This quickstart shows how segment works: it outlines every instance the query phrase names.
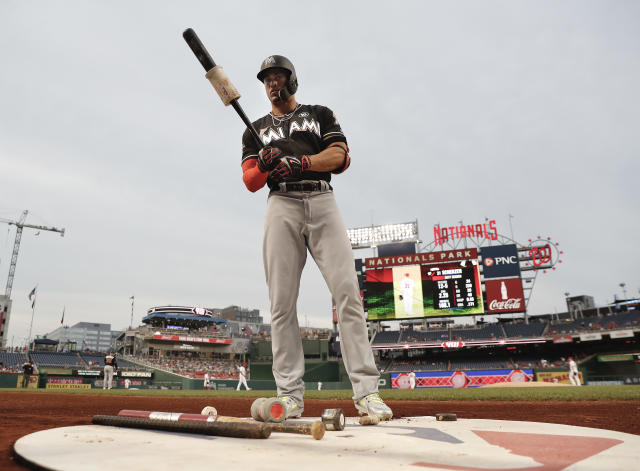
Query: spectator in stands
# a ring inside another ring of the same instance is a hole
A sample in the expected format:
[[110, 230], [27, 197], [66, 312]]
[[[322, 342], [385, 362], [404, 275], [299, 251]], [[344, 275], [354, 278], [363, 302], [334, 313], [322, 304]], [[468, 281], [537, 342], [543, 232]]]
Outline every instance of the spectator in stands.
[[34, 369], [33, 365], [30, 360], [27, 360], [23, 365], [23, 375], [21, 387], [23, 388], [27, 388], [29, 384], [29, 380], [31, 375], [34, 373]]

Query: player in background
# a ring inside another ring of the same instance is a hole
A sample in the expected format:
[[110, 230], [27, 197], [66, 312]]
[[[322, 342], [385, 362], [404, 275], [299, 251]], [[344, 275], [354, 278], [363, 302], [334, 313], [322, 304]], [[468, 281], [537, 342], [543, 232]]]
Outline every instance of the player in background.
[[239, 375], [238, 378], [238, 382], [236, 390], [240, 390], [241, 385], [245, 385], [244, 386], [246, 390], [250, 390], [252, 388], [249, 388], [246, 379], [246, 363], [237, 366], [238, 371]]
[[210, 390], [210, 378], [208, 370], [206, 373], [205, 371], [203, 386], [203, 390], [205, 389]]
[[111, 352], [105, 356], [104, 361], [104, 372], [103, 389], [112, 389], [113, 382], [114, 370], [117, 370], [117, 364], [114, 352]]
[[129, 389], [130, 388], [131, 380], [129, 378], [125, 378], [124, 383], [125, 389]]
[[404, 304], [404, 308], [405, 314], [409, 315], [413, 315], [413, 292], [415, 285], [415, 281], [411, 279], [409, 273], [405, 273], [404, 278], [400, 281], [400, 286], [403, 292], [402, 299]]
[[409, 381], [410, 389], [415, 389], [416, 385], [416, 375], [413, 369], [412, 369], [409, 374]]
[[343, 359], [354, 391], [354, 405], [361, 414], [375, 415], [382, 419], [390, 419], [393, 413], [378, 395], [379, 376], [369, 342], [365, 316], [361, 300], [350, 241], [330, 184], [332, 174], [340, 174], [349, 167], [350, 157], [346, 138], [333, 112], [325, 106], [298, 104], [295, 97], [298, 86], [297, 75], [292, 63], [285, 56], [273, 55], [264, 60], [256, 77], [264, 86], [272, 111], [253, 123], [263, 141], [257, 145], [247, 128], [243, 136], [242, 164], [244, 184], [252, 193], [267, 185], [270, 190], [267, 206], [263, 244], [263, 259], [271, 306], [272, 328], [273, 372], [277, 387], [278, 398], [285, 404], [285, 417], [300, 417], [304, 408], [304, 357], [296, 307], [301, 275], [309, 252], [319, 268], [336, 303]]
[[31, 361], [27, 360], [23, 365], [22, 367], [23, 371], [23, 376], [21, 386], [23, 388], [27, 388], [29, 384], [30, 378], [30, 377], [34, 372], [34, 367]]
[[575, 361], [573, 357], [569, 357], [569, 379], [572, 385], [577, 386], [581, 386], [581, 383], [579, 373], [576, 362]]

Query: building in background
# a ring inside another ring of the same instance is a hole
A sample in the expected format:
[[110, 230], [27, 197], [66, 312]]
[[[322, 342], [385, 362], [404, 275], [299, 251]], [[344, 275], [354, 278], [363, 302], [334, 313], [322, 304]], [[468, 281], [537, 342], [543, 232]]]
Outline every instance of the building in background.
[[114, 348], [116, 338], [121, 332], [111, 330], [111, 324], [83, 322], [79, 322], [72, 326], [62, 326], [47, 334], [44, 337], [49, 339], [56, 340], [61, 344], [65, 344], [69, 345], [75, 343], [77, 350], [88, 350], [100, 352], [107, 352]]
[[245, 323], [260, 324], [264, 323], [263, 319], [260, 315], [260, 311], [257, 309], [252, 309], [244, 308], [234, 305], [232, 305], [221, 309], [214, 309], [213, 311], [220, 317], [224, 319]]

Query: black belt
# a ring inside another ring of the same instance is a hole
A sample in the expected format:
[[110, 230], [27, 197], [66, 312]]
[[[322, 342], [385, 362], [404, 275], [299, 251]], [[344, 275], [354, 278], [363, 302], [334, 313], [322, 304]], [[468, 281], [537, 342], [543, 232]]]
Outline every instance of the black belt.
[[301, 191], [306, 192], [327, 190], [332, 190], [331, 186], [328, 182], [324, 181], [319, 181], [315, 182], [306, 182], [302, 183], [286, 182], [281, 183], [274, 189], [277, 191], [289, 192], [290, 191]]

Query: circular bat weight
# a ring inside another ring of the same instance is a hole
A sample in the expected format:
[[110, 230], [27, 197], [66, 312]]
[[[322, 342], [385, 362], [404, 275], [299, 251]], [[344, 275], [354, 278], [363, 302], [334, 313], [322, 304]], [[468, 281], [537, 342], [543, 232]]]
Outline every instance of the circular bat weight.
[[345, 416], [343, 410], [340, 408], [336, 409], [324, 409], [321, 416], [321, 419], [327, 431], [340, 431], [344, 430], [345, 426]]
[[218, 414], [216, 408], [212, 406], [207, 406], [202, 409], [201, 414], [202, 415], [217, 416]]
[[251, 406], [251, 417], [255, 420], [260, 421], [264, 421], [264, 419], [261, 412], [263, 403], [268, 399], [266, 398], [259, 398], [255, 399]]
[[264, 401], [260, 409], [260, 415], [265, 422], [274, 422], [278, 423], [284, 421], [286, 417], [286, 409], [284, 404], [279, 398], [275, 397], [273, 398], [269, 398]]
[[437, 413], [435, 416], [437, 421], [457, 421], [457, 417], [455, 413]]

